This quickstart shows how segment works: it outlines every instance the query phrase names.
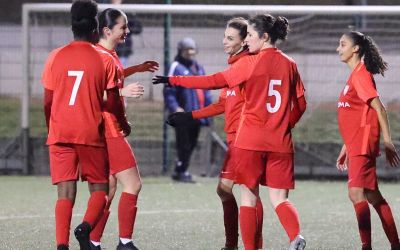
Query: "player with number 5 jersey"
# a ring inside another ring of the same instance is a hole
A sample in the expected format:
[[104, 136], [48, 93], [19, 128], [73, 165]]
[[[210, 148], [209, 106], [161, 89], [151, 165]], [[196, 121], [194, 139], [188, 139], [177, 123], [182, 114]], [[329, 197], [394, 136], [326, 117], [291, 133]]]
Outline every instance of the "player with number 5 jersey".
[[291, 130], [305, 110], [306, 104], [304, 94], [304, 87], [297, 69], [295, 61], [276, 48], [275, 44], [277, 40], [285, 40], [288, 32], [288, 20], [283, 17], [274, 17], [270, 15], [258, 15], [249, 20], [248, 33], [246, 40], [250, 52], [255, 54], [243, 58], [224, 71], [210, 76], [200, 77], [188, 77], [176, 76], [167, 78], [163, 77], [154, 77], [153, 83], [167, 82], [172, 85], [199, 88], [219, 88], [227, 86], [232, 88], [244, 82], [245, 96], [245, 102], [235, 140], [235, 153], [237, 154], [235, 183], [241, 184], [241, 191], [240, 224], [244, 246], [246, 250], [256, 250], [255, 238], [257, 229], [255, 204], [259, 196], [259, 184], [269, 186], [270, 201], [289, 237], [290, 243], [289, 249], [305, 249], [305, 240], [300, 234], [300, 225], [297, 211], [288, 198], [289, 190], [294, 188], [294, 154]]

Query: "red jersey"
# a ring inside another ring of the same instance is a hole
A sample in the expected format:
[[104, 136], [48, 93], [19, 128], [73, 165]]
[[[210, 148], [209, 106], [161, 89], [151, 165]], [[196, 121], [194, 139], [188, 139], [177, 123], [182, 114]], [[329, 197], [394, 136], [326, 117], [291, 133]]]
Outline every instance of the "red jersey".
[[[124, 105], [118, 105], [119, 108], [123, 108], [123, 110], [115, 110], [115, 104], [108, 98], [104, 105], [104, 110], [103, 115], [105, 122], [105, 134], [106, 138], [123, 137], [124, 133], [121, 127], [116, 114], [125, 114]], [[107, 89], [117, 88], [122, 89], [124, 85], [124, 70], [122, 65], [115, 50], [109, 50], [98, 44], [96, 44], [96, 50], [99, 52], [102, 59], [106, 63], [110, 63], [114, 65], [114, 71], [108, 73], [114, 75], [115, 80], [111, 85], [107, 85]], [[124, 104], [124, 100], [122, 96], [120, 98], [121, 103]]]
[[[224, 88], [222, 89], [219, 97], [219, 101], [208, 106], [202, 109], [193, 111], [192, 113], [194, 118], [197, 119], [204, 118], [221, 114], [225, 112], [225, 123], [224, 130], [228, 136], [227, 140], [229, 142], [233, 140], [239, 124], [240, 116], [243, 107], [244, 101], [244, 97], [243, 93], [241, 86], [236, 86], [232, 88]], [[236, 55], [232, 56], [228, 59], [228, 63], [232, 64], [236, 62], [243, 57], [249, 55], [248, 51], [244, 51]]]
[[364, 63], [360, 62], [355, 68], [351, 74], [343, 90], [340, 94], [338, 105], [338, 123], [340, 132], [350, 156], [359, 155], [367, 155], [375, 157], [379, 154], [379, 148], [380, 130], [379, 123], [376, 111], [368, 103], [374, 98], [379, 96], [373, 76], [365, 67]]
[[46, 63], [42, 77], [42, 82], [45, 88], [53, 91], [53, 95], [47, 144], [50, 145], [57, 143], [66, 143], [81, 144], [95, 146], [104, 146], [104, 132], [102, 114], [103, 93], [108, 83], [106, 77], [106, 73], [113, 65], [103, 63], [99, 55], [92, 44], [82, 41], [74, 41], [64, 47], [58, 48], [51, 53]]
[[[290, 114], [292, 106], [291, 103], [294, 95], [298, 98], [304, 95], [304, 87], [297, 69], [297, 65], [293, 60], [276, 48], [268, 48], [260, 51], [258, 54], [245, 57], [234, 64], [224, 72], [215, 74], [211, 76], [199, 77], [190, 77], [190, 81], [193, 81], [190, 87], [215, 88], [223, 87], [227, 85], [231, 88], [239, 85], [244, 82], [245, 103], [236, 137], [235, 146], [239, 148], [250, 150], [289, 153], [293, 153], [293, 146], [290, 125]], [[182, 77], [177, 76], [172, 78], [171, 84], [180, 85], [182, 82]]]

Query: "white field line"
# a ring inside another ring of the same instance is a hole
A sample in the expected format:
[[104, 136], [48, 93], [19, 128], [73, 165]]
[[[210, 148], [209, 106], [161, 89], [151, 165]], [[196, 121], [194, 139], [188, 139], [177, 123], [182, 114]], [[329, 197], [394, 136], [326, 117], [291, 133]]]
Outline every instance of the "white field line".
[[[161, 210], [141, 211], [139, 210], [138, 214], [143, 215], [165, 214], [178, 213], [218, 213], [219, 211], [220, 210], [204, 209], [178, 209], [174, 210]], [[26, 219], [47, 218], [55, 218], [54, 214], [50, 215], [16, 215], [4, 216], [0, 216], [0, 221], [9, 220]], [[74, 217], [82, 217], [85, 215], [77, 213], [72, 215]]]

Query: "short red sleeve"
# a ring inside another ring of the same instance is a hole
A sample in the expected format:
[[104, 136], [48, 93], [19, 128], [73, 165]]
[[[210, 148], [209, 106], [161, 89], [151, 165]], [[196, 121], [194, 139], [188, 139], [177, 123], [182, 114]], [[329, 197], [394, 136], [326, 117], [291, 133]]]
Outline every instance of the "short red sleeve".
[[239, 60], [226, 70], [222, 72], [222, 74], [229, 86], [231, 88], [235, 87], [248, 80], [250, 77], [254, 68], [256, 60], [256, 56], [247, 56]]
[[357, 93], [358, 97], [366, 103], [370, 100], [378, 96], [380, 96], [379, 95], [375, 87], [375, 84], [372, 76], [368, 71], [364, 70], [359, 70], [352, 78], [352, 82]]
[[45, 88], [51, 90], [55, 90], [57, 86], [55, 81], [52, 76], [53, 76], [52, 71], [52, 66], [56, 55], [60, 49], [60, 48], [53, 50], [49, 55], [45, 64], [44, 69], [42, 75], [42, 83], [44, 87]]

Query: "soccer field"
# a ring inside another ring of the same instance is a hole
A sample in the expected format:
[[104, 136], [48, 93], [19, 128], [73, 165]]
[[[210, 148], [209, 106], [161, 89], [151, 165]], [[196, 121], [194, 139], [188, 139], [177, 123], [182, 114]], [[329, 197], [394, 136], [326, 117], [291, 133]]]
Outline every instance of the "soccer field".
[[[192, 249], [205, 250], [220, 249], [224, 242], [224, 235], [221, 204], [214, 190], [218, 179], [212, 178], [199, 178], [197, 184], [182, 184], [172, 183], [169, 178], [164, 177], [156, 178], [143, 178], [143, 188], [139, 200], [139, 209], [134, 234], [134, 242], [142, 250], [165, 249]], [[1, 201], [0, 222], [0, 249], [55, 249], [54, 224], [54, 204], [56, 197], [56, 188], [51, 186], [49, 177], [14, 177], [0, 176]], [[359, 238], [353, 208], [347, 198], [346, 182], [298, 181], [296, 189], [291, 195], [291, 199], [297, 207], [301, 218], [302, 233], [307, 240], [307, 249], [359, 249]], [[267, 202], [267, 193], [264, 187], [261, 192], [264, 203], [264, 249], [287, 249], [288, 240], [273, 210]], [[117, 200], [112, 204], [112, 212], [103, 239], [103, 249], [115, 249], [118, 235], [117, 228]], [[397, 183], [381, 183], [381, 190], [391, 204], [396, 221], [400, 223], [400, 196]], [[88, 194], [85, 184], [79, 183], [78, 198], [74, 209], [72, 229], [79, 224], [85, 210]], [[373, 245], [375, 249], [386, 249], [390, 248], [377, 216], [372, 207]], [[71, 236], [71, 249], [79, 249], [76, 240]]]

